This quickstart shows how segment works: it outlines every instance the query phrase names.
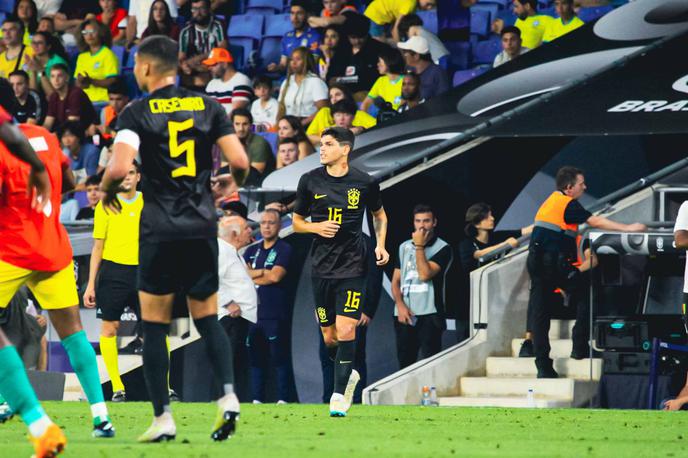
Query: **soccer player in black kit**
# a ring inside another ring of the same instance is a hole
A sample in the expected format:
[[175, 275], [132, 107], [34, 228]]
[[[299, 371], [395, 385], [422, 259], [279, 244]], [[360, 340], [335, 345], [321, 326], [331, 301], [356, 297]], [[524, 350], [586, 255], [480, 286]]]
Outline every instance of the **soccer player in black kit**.
[[[317, 317], [325, 343], [335, 361], [334, 391], [330, 400], [330, 415], [334, 417], [345, 417], [351, 405], [355, 388], [360, 378], [358, 372], [354, 370], [356, 328], [361, 318], [361, 305], [365, 301], [366, 245], [362, 231], [363, 219], [367, 208], [372, 211], [377, 245], [375, 249], [376, 262], [379, 267], [389, 262], [389, 255], [385, 248], [387, 217], [382, 205], [379, 185], [367, 174], [348, 165], [348, 157], [354, 146], [354, 134], [346, 128], [334, 127], [324, 131], [321, 136], [320, 162], [324, 166], [302, 175], [298, 185], [293, 220], [293, 225], [295, 232], [316, 234], [311, 248], [313, 285]], [[310, 215], [311, 223], [305, 220]]]
[[233, 433], [239, 413], [239, 402], [234, 392], [230, 342], [217, 320], [218, 258], [216, 215], [210, 183], [212, 165], [211, 146], [216, 143], [229, 161], [236, 183], [242, 184], [248, 169], [248, 159], [221, 105], [212, 99], [175, 86], [178, 64], [176, 43], [165, 36], [153, 36], [142, 41], [135, 57], [134, 73], [139, 87], [150, 95], [132, 103], [119, 115], [112, 159], [100, 184], [105, 194], [102, 202], [109, 211], [118, 212], [116, 194], [137, 152], [141, 155], [142, 189], [146, 199], [140, 222], [138, 285], [144, 334], [143, 355], [143, 370], [155, 416], [152, 426], [139, 438], [139, 442], [157, 442], [176, 438], [176, 427], [171, 413], [167, 386], [168, 358], [165, 339], [170, 327], [174, 294], [181, 288], [186, 296], [190, 314], [206, 345], [213, 368], [224, 389], [224, 394], [218, 401], [218, 416], [211, 435], [213, 440], [223, 440]]

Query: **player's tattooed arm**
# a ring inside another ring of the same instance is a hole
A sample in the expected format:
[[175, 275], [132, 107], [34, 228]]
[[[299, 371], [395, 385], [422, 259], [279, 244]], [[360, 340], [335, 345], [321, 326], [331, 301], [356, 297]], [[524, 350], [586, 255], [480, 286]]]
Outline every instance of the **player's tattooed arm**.
[[103, 200], [103, 205], [106, 212], [110, 211], [116, 214], [121, 211], [121, 204], [117, 198], [117, 193], [122, 191], [121, 184], [129, 171], [136, 155], [136, 150], [131, 144], [124, 141], [117, 141], [117, 136], [113, 148], [113, 153], [110, 162], [105, 170], [101, 184], [101, 190], [104, 194]]
[[375, 250], [377, 265], [381, 266], [386, 264], [389, 260], [389, 254], [385, 248], [387, 230], [388, 220], [384, 208], [381, 207], [380, 209], [373, 213], [374, 219], [373, 223], [375, 231], [377, 244]]

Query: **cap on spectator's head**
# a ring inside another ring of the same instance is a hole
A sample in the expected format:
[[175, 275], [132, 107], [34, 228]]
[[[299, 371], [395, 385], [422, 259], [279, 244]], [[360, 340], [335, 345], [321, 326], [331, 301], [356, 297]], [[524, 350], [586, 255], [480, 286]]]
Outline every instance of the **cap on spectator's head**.
[[370, 26], [370, 20], [366, 16], [359, 14], [348, 14], [347, 19], [344, 25], [345, 32], [348, 36], [357, 38], [361, 38], [367, 36], [369, 32]]
[[402, 50], [412, 51], [418, 54], [423, 55], [428, 54], [430, 51], [428, 42], [426, 38], [419, 36], [413, 36], [406, 41], [398, 44], [398, 48]]
[[230, 198], [220, 203], [221, 210], [230, 211], [237, 214], [245, 219], [248, 219], [248, 210], [246, 205], [239, 200], [234, 199]]
[[231, 63], [233, 62], [233, 58], [231, 54], [227, 49], [223, 48], [213, 48], [208, 58], [202, 61], [203, 64], [207, 66], [211, 66], [222, 62]]

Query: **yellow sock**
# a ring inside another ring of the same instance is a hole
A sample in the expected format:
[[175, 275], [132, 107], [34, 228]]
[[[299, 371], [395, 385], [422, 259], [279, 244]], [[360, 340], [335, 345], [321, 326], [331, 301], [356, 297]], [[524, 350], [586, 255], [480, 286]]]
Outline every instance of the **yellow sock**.
[[124, 386], [120, 377], [118, 365], [118, 360], [117, 337], [108, 337], [100, 336], [100, 348], [103, 359], [112, 384], [113, 392], [124, 390]]
[[[168, 361], [172, 360], [171, 359], [171, 353], [169, 337], [167, 335], [165, 338], [168, 356]], [[170, 377], [170, 371], [169, 366], [168, 364], [167, 383], [168, 387], [168, 391], [171, 389], [169, 381]]]

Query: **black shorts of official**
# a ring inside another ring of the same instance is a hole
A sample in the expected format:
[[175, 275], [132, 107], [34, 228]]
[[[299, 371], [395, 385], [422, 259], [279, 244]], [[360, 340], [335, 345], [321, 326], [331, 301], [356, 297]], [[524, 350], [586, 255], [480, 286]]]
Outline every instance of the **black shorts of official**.
[[120, 321], [120, 318], [126, 308], [129, 307], [136, 312], [139, 308], [138, 291], [136, 287], [138, 265], [126, 265], [117, 263], [107, 260], [102, 260], [97, 276], [95, 293], [96, 297], [96, 314], [97, 318], [107, 321]]
[[202, 301], [217, 292], [219, 283], [218, 274], [218, 245], [216, 237], [211, 239], [192, 239], [158, 242], [152, 242], [140, 241], [139, 252], [138, 290], [155, 295], [163, 295], [178, 293]]
[[365, 279], [361, 277], [342, 279], [326, 279], [314, 277], [312, 279], [317, 319], [321, 327], [327, 327], [335, 324], [337, 315], [348, 317], [358, 320], [361, 316], [361, 311], [364, 301], [364, 295]]

